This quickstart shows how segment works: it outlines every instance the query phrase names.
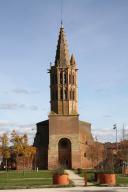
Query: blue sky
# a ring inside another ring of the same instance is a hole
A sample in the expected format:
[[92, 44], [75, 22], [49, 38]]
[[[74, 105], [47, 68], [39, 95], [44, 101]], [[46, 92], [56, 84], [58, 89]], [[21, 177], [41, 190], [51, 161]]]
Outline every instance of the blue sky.
[[[79, 109], [80, 119], [91, 122], [93, 135], [98, 137], [100, 141], [115, 141], [115, 133], [112, 128], [114, 123], [117, 123], [119, 138], [120, 140], [123, 123], [125, 124], [125, 128], [128, 129], [128, 52], [128, 0], [63, 0], [63, 21], [70, 53], [74, 53], [79, 70]], [[55, 54], [61, 17], [60, 10], [61, 0], [0, 0], [0, 133], [7, 132], [16, 129], [19, 133], [28, 132], [31, 142], [35, 132], [35, 124], [47, 118], [50, 109], [49, 102], [49, 75], [47, 71], [50, 62], [54, 63]]]

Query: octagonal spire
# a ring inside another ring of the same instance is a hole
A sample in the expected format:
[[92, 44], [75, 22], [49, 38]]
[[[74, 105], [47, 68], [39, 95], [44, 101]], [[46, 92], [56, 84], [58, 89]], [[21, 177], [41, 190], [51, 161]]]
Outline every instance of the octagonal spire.
[[64, 29], [63, 25], [61, 24], [59, 35], [57, 47], [55, 61], [55, 65], [62, 67], [66, 67], [66, 66], [70, 65], [70, 58], [68, 48], [67, 41], [65, 36]]

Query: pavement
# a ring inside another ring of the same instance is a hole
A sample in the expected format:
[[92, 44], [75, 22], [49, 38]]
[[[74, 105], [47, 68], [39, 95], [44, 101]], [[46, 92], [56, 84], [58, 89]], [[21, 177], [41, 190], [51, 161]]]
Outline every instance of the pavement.
[[69, 188], [71, 187], [65, 188], [67, 187], [63, 188], [50, 188], [34, 189], [16, 189], [14, 190], [15, 189], [11, 190], [0, 190], [0, 192], [96, 192], [94, 191], [99, 192], [128, 192], [128, 187], [99, 187], [91, 186], [87, 187], [87, 186], [85, 187], [73, 187]]
[[66, 173], [68, 173], [69, 179], [73, 182], [75, 186], [84, 186], [85, 184], [84, 179], [78, 175], [73, 172], [74, 171], [69, 170], [65, 170]]

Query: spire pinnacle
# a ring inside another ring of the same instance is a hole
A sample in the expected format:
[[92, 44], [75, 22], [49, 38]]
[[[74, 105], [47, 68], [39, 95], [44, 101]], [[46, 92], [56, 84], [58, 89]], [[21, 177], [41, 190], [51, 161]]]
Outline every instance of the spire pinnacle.
[[61, 24], [59, 35], [57, 47], [55, 61], [55, 65], [58, 65], [62, 67], [66, 67], [66, 66], [70, 65], [70, 59], [69, 54], [68, 47], [64, 32], [64, 28], [62, 24], [62, 21]]
[[76, 63], [74, 55], [73, 54], [71, 55], [70, 64], [72, 65], [76, 65]]

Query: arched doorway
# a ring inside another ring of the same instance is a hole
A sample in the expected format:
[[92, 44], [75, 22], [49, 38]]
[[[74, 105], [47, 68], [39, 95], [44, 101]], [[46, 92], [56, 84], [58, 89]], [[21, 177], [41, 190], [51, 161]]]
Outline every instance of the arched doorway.
[[61, 138], [58, 144], [58, 149], [59, 161], [60, 165], [66, 168], [71, 169], [72, 165], [71, 167], [71, 142], [70, 140], [66, 138], [62, 138], [62, 140]]

